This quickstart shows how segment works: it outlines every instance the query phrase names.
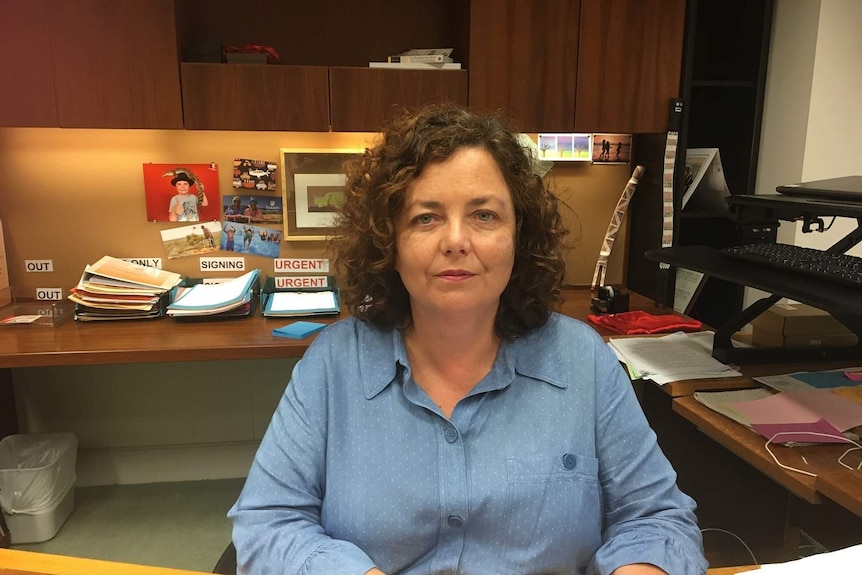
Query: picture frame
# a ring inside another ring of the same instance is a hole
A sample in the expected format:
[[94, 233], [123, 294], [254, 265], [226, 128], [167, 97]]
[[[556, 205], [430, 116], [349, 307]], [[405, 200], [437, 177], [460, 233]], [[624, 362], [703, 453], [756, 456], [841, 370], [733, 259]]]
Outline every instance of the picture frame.
[[344, 167], [346, 161], [364, 153], [364, 149], [309, 149], [281, 148], [280, 155], [284, 218], [283, 241], [320, 241], [328, 239], [331, 235], [337, 208], [343, 200], [343, 196], [346, 179]]

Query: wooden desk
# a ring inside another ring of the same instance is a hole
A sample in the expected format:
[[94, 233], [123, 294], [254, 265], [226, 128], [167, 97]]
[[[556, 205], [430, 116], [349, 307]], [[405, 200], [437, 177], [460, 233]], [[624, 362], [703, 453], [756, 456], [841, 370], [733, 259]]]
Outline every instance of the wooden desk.
[[[852, 471], [841, 466], [837, 460], [849, 446], [845, 444], [836, 444], [789, 447], [771, 444], [770, 449], [783, 464], [815, 473], [817, 478], [781, 468], [777, 465], [765, 448], [766, 441], [762, 436], [697, 402], [693, 396], [673, 399], [673, 411], [680, 414], [714, 440], [803, 500], [812, 503], [821, 503], [823, 495], [862, 518], [862, 470]], [[859, 462], [857, 458], [850, 458], [850, 462]]]
[[[0, 549], [0, 575], [205, 575], [201, 572], [138, 565], [86, 559], [5, 549]], [[708, 569], [707, 575], [733, 575], [742, 571], [757, 568], [749, 566]]]
[[[292, 318], [265, 318], [258, 314], [248, 318], [186, 322], [169, 318], [146, 320], [104, 322], [78, 322], [70, 320], [56, 327], [8, 326], [0, 328], [0, 368], [8, 368], [65, 365], [89, 365], [237, 359], [261, 359], [299, 357], [304, 353], [314, 336], [299, 340], [271, 336], [272, 329], [290, 322]], [[564, 291], [563, 314], [586, 321], [594, 292], [586, 288], [569, 288]], [[656, 308], [651, 300], [637, 294], [630, 294], [630, 309], [666, 313], [670, 310]], [[604, 336], [615, 335], [610, 331], [593, 326]], [[330, 322], [347, 316], [343, 314], [336, 318], [314, 320]]]

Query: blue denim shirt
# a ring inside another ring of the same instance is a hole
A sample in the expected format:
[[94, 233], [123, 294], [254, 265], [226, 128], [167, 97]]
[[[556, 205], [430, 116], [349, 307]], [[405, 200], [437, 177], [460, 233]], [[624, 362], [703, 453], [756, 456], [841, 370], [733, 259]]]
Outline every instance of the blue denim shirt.
[[240, 573], [281, 574], [361, 575], [375, 565], [388, 574], [519, 574], [608, 573], [627, 563], [651, 563], [674, 575], [701, 574], [706, 568], [692, 500], [677, 489], [676, 475], [661, 452], [616, 357], [593, 330], [581, 322], [555, 314], [546, 325], [517, 340], [503, 343], [492, 370], [446, 418], [412, 378], [401, 330], [382, 331], [351, 318], [325, 328], [300, 360], [256, 455], [242, 493], [230, 511]]

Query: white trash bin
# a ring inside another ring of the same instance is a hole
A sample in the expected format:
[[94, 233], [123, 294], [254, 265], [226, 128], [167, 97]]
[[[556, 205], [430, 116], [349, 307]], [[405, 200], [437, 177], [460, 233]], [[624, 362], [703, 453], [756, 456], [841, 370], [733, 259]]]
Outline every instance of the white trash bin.
[[12, 544], [35, 543], [53, 538], [74, 509], [74, 485], [76, 478], [77, 438], [73, 433], [13, 434], [0, 440], [0, 505], [11, 535]]

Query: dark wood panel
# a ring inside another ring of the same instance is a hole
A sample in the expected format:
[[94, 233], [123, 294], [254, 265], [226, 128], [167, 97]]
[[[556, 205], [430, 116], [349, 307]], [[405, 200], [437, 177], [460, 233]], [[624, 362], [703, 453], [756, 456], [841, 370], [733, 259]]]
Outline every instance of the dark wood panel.
[[515, 119], [520, 129], [526, 132], [572, 131], [574, 127], [576, 82], [578, 77], [578, 39], [580, 0], [519, 1], [473, 0], [471, 4], [470, 35], [470, 107], [482, 111], [501, 111]]
[[185, 129], [308, 131], [328, 131], [330, 122], [328, 104], [328, 71], [326, 67], [314, 66], [301, 66], [182, 63], [182, 75]]
[[583, 0], [581, 12], [575, 130], [586, 132], [663, 132], [667, 129], [669, 99], [679, 95], [686, 0]]
[[330, 101], [333, 131], [378, 131], [382, 123], [405, 109], [416, 109], [427, 103], [448, 101], [468, 105], [468, 73], [463, 70], [436, 71], [432, 70], [399, 70], [367, 68], [332, 67], [330, 71]]
[[63, 127], [96, 128], [183, 128], [173, 0], [48, 0], [48, 26], [51, 43], [59, 125]]
[[41, 127], [57, 127], [57, 118], [50, 50], [46, 26], [46, 0], [0, 0], [0, 52], [3, 56], [0, 66], [0, 126]]

